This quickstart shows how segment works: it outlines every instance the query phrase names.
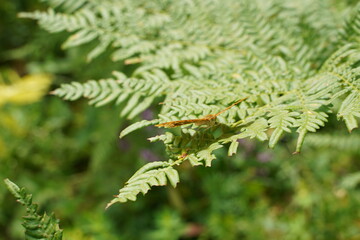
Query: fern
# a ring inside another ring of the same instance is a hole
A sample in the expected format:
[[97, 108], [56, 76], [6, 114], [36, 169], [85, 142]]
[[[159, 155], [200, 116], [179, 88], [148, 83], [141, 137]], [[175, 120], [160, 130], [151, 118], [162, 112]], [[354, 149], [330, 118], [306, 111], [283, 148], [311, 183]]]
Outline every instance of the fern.
[[335, 133], [337, 132], [330, 134], [323, 134], [319, 133], [315, 134], [311, 134], [309, 135], [307, 140], [306, 145], [315, 147], [319, 148], [320, 147], [333, 149], [337, 151], [348, 152], [356, 153], [360, 153], [360, 138], [359, 134], [355, 134], [347, 135], [340, 133]]
[[[156, 102], [159, 96], [164, 99], [161, 110], [156, 119], [134, 123], [121, 133], [121, 138], [142, 127], [165, 122], [197, 118], [217, 113], [239, 99], [247, 97], [247, 100], [219, 115], [215, 126], [203, 128], [193, 125], [180, 127], [181, 131], [176, 134], [169, 132], [150, 139], [163, 142], [171, 159], [162, 163], [154, 169], [142, 173], [135, 183], [130, 181], [112, 202], [134, 200], [139, 192], [146, 193], [151, 186], [165, 184], [155, 174], [166, 174], [167, 169], [173, 169], [172, 162], [180, 157], [184, 161], [189, 161], [193, 166], [202, 165], [210, 166], [216, 149], [229, 145], [228, 155], [237, 153], [238, 140], [244, 138], [256, 138], [261, 141], [268, 141], [269, 147], [274, 148], [284, 134], [298, 133], [295, 153], [300, 152], [307, 135], [325, 126], [330, 116], [335, 114], [339, 120], [343, 120], [349, 132], [358, 127], [358, 119], [360, 115], [360, 28], [359, 19], [360, 3], [352, 6], [328, 0], [304, 2], [300, 5], [294, 0], [272, 1], [260, 0], [256, 1], [214, 0], [174, 1], [169, 0], [149, 1], [123, 1], [89, 1], [83, 4], [76, 5], [74, 1], [69, 1], [70, 10], [59, 11], [52, 8], [44, 12], [23, 13], [19, 16], [37, 20], [41, 26], [51, 32], [67, 31], [72, 34], [63, 45], [66, 49], [93, 42], [95, 47], [87, 54], [90, 60], [109, 50], [113, 60], [123, 62], [126, 70], [128, 65], [133, 65], [130, 75], [115, 71], [113, 79], [65, 84], [52, 93], [68, 100], [74, 100], [85, 96], [95, 107], [111, 103], [120, 104], [120, 115], [131, 119]], [[60, 5], [65, 1], [48, 1]]]
[[135, 201], [137, 196], [140, 192], [146, 194], [152, 186], [163, 186], [167, 184], [167, 178], [173, 187], [175, 187], [179, 181], [179, 176], [177, 171], [172, 166], [177, 165], [183, 160], [181, 159], [173, 163], [172, 161], [166, 162], [157, 162], [149, 163], [144, 166], [137, 171], [127, 182], [125, 186], [121, 189], [119, 194], [108, 204], [106, 208], [117, 202], [125, 202], [129, 200]]
[[75, 100], [81, 97], [85, 97], [89, 99], [89, 104], [93, 104], [96, 106], [102, 106], [115, 101], [116, 104], [121, 104], [127, 102], [121, 113], [121, 116], [130, 115], [127, 117], [132, 118], [150, 106], [155, 97], [159, 96], [165, 89], [169, 85], [166, 76], [159, 70], [154, 69], [151, 73], [149, 72], [143, 74], [144, 79], [138, 78], [125, 78], [123, 74], [119, 72], [114, 72], [116, 79], [106, 79], [98, 81], [91, 80], [84, 84], [76, 82], [69, 84], [64, 84], [59, 88], [52, 92], [52, 94], [62, 97], [67, 100]]
[[27, 214], [24, 218], [23, 225], [25, 229], [25, 239], [41, 239], [58, 240], [62, 239], [62, 230], [59, 228], [58, 221], [53, 214], [49, 217], [46, 213], [42, 216], [37, 213], [37, 205], [32, 203], [32, 198], [31, 194], [27, 194], [23, 188], [21, 189], [14, 183], [9, 180], [10, 179], [5, 179], [4, 181], [7, 187], [12, 194], [16, 197], [18, 202], [19, 202], [26, 207]]

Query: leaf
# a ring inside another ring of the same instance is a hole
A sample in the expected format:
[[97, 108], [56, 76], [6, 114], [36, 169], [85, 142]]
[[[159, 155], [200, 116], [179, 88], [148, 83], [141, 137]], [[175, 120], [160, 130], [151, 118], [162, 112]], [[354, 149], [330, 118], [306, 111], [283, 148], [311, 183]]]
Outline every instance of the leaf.
[[120, 116], [123, 117], [129, 113], [138, 103], [140, 98], [141, 98], [141, 94], [140, 93], [136, 93], [131, 97], [130, 98], [126, 104], [125, 108], [121, 111]]
[[297, 119], [294, 125], [294, 127], [298, 127], [297, 131], [299, 134], [297, 142], [296, 149], [295, 153], [299, 153], [303, 144], [304, 140], [305, 137], [308, 131], [313, 132], [317, 132], [315, 131], [321, 127], [319, 126], [324, 126], [324, 122], [328, 121], [327, 120], [327, 114], [322, 112], [307, 111], [302, 114], [301, 113], [300, 119]]
[[139, 102], [137, 106], [132, 109], [127, 118], [130, 119], [132, 119], [137, 115], [142, 112], [146, 109], [153, 103], [154, 99], [153, 97], [148, 97], [146, 98], [140, 102]]
[[199, 160], [199, 158], [194, 155], [196, 154], [189, 154], [187, 158], [192, 166], [196, 166], [203, 165], [203, 161], [202, 163], [200, 158]]
[[135, 201], [137, 196], [140, 192], [145, 194], [149, 191], [152, 186], [163, 186], [167, 184], [167, 177], [169, 180], [171, 185], [175, 188], [179, 180], [179, 176], [177, 171], [171, 166], [169, 162], [153, 162], [147, 164], [140, 169], [129, 179], [124, 187], [119, 190], [119, 194], [112, 200], [107, 204], [106, 208], [117, 202], [125, 202], [129, 200]]
[[172, 168], [168, 168], [166, 172], [165, 172], [172, 186], [175, 188], [176, 186], [179, 181], [179, 176], [178, 172], [174, 169]]
[[54, 213], [49, 216], [46, 213], [42, 215], [38, 215], [38, 206], [32, 202], [32, 195], [26, 193], [24, 188], [19, 188], [16, 184], [7, 179], [4, 180], [7, 187], [12, 194], [16, 197], [17, 201], [26, 207], [26, 216], [23, 217], [23, 221], [22, 225], [25, 229], [25, 239], [39, 239], [62, 240], [62, 229], [60, 229], [58, 222], [60, 221], [55, 218]]
[[76, 33], [70, 36], [65, 42], [62, 46], [65, 49], [71, 47], [78, 46], [89, 42], [93, 40], [99, 36], [98, 33], [92, 30], [88, 29], [82, 29], [84, 30], [80, 30]]
[[120, 134], [120, 138], [122, 138], [132, 132], [141, 128], [159, 123], [159, 121], [160, 120], [156, 119], [151, 121], [145, 120], [143, 120], [135, 123], [129, 126], [123, 130], [122, 130]]
[[87, 55], [87, 61], [89, 62], [93, 60], [93, 59], [97, 57], [104, 52], [105, 52], [106, 48], [110, 45], [112, 40], [108, 38], [103, 38], [105, 39], [101, 39], [99, 44]]
[[292, 132], [291, 131], [289, 127], [292, 127], [295, 121], [296, 121], [294, 117], [299, 115], [299, 113], [295, 112], [290, 112], [285, 110], [281, 110], [275, 109], [269, 114], [269, 117], [271, 117], [268, 121], [270, 125], [270, 128], [275, 128], [271, 135], [271, 136], [269, 140], [269, 148], [273, 148], [278, 141], [284, 131], [288, 132]]
[[240, 143], [236, 140], [233, 140], [230, 145], [228, 152], [228, 156], [232, 156], [232, 155], [236, 154], [239, 144]]
[[360, 117], [360, 93], [354, 92], [350, 94], [346, 97], [346, 98], [342, 103], [338, 113], [337, 115], [338, 117], [342, 117], [345, 121], [345, 123], [350, 133], [353, 129], [358, 127], [358, 123], [356, 118], [354, 117]]
[[205, 149], [200, 151], [196, 154], [198, 158], [205, 161], [205, 166], [210, 168], [212, 160], [216, 159], [215, 155], [211, 153], [213, 152], [213, 151], [222, 147], [222, 145], [218, 143], [214, 143], [209, 146], [209, 147]]
[[266, 119], [262, 118], [260, 118], [253, 123], [247, 127], [245, 127], [241, 130], [243, 131], [242, 133], [238, 135], [240, 139], [241, 138], [249, 137], [252, 138], [257, 138], [261, 141], [267, 140], [268, 138], [265, 132], [268, 128], [268, 123]]

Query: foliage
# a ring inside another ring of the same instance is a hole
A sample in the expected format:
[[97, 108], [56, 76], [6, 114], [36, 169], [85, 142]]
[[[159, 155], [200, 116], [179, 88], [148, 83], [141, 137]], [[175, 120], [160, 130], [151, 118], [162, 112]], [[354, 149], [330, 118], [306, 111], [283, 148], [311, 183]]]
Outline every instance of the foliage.
[[[50, 77], [42, 74], [36, 74], [28, 76], [21, 78], [15, 72], [9, 71], [7, 75], [7, 79], [4, 79], [0, 74], [0, 105], [10, 102], [20, 104], [26, 104], [34, 102], [39, 100], [44, 95], [48, 88], [50, 84]], [[5, 84], [7, 81], [10, 85]]]
[[8, 179], [4, 179], [5, 183], [9, 190], [17, 199], [20, 203], [26, 207], [27, 214], [24, 218], [24, 222], [23, 225], [26, 230], [25, 233], [25, 239], [37, 239], [62, 240], [62, 231], [59, 227], [58, 222], [53, 213], [50, 217], [46, 213], [42, 216], [37, 213], [38, 209], [37, 205], [32, 203], [32, 195], [26, 193], [24, 188], [20, 189], [16, 184], [12, 182]]
[[[20, 77], [45, 72], [53, 76], [51, 93], [75, 102], [66, 102], [52, 96], [44, 96], [42, 100], [28, 105], [17, 105], [10, 101], [0, 107], [0, 177], [13, 179], [33, 193], [43, 212], [54, 212], [60, 218], [66, 239], [86, 240], [141, 239], [358, 239], [360, 235], [358, 223], [359, 209], [359, 130], [347, 131], [347, 126], [355, 126], [352, 118], [357, 110], [352, 88], [358, 86], [358, 1], [307, 0], [300, 3], [292, 0], [254, 1], [165, 1], [104, 1], [42, 0], [42, 6], [30, 1], [1, 1], [0, 33], [10, 37], [0, 39], [1, 48], [6, 50], [0, 56], [0, 63], [16, 71]], [[19, 220], [23, 214], [5, 188], [0, 188], [0, 240], [22, 239], [23, 231]], [[196, 118], [219, 111], [239, 99], [248, 96], [247, 100], [218, 116], [216, 126], [185, 126], [165, 131], [152, 126], [166, 121]], [[50, 34], [34, 26], [34, 22], [14, 17], [20, 8], [28, 12], [37, 9], [41, 24], [51, 31], [79, 23], [79, 28]], [[106, 201], [118, 185], [130, 179], [112, 203], [137, 198], [136, 202], [120, 204], [104, 211]], [[305, 117], [300, 98], [290, 93], [296, 90], [304, 92], [305, 102], [317, 114]], [[292, 155], [299, 135], [305, 131], [301, 154]], [[178, 183], [177, 172], [182, 182], [176, 188], [155, 186]], [[95, 37], [82, 45], [84, 31]], [[211, 165], [211, 168], [192, 168], [199, 165]], [[149, 195], [145, 198], [138, 195], [142, 190]], [[165, 143], [165, 153], [162, 144], [154, 144], [155, 140]], [[315, 123], [302, 128], [306, 121]], [[256, 141], [268, 139], [267, 145]], [[61, 51], [57, 47], [66, 40]], [[23, 89], [20, 80], [16, 86]], [[102, 107], [94, 108], [86, 103]], [[140, 168], [135, 176], [130, 176]]]
[[[182, 161], [200, 162], [204, 161], [208, 167], [214, 158], [213, 151], [230, 143], [229, 156], [237, 152], [237, 140], [245, 138], [256, 138], [262, 141], [269, 140], [269, 146], [274, 147], [284, 133], [290, 133], [295, 130], [298, 134], [295, 153], [299, 153], [308, 132], [315, 132], [327, 122], [330, 114], [335, 114], [344, 121], [350, 132], [357, 127], [360, 114], [360, 76], [359, 19], [360, 5], [342, 7], [330, 1], [303, 4], [309, 10], [295, 5], [293, 1], [218, 1], [214, 0], [200, 1], [133, 1], [94, 3], [89, 2], [73, 3], [68, 2], [63, 13], [52, 8], [45, 12], [21, 13], [21, 17], [36, 19], [43, 28], [51, 32], [67, 31], [73, 33], [63, 44], [64, 48], [74, 47], [95, 41], [99, 43], [88, 53], [87, 60], [91, 60], [110, 48], [113, 61], [122, 61], [126, 64], [137, 64], [130, 77], [118, 72], [114, 78], [81, 84], [76, 82], [63, 85], [52, 93], [69, 100], [75, 100], [82, 96], [90, 99], [89, 103], [100, 106], [114, 101], [124, 105], [120, 115], [131, 119], [151, 105], [157, 97], [165, 97], [159, 119], [137, 123], [124, 131], [123, 136], [138, 128], [159, 122], [164, 122], [213, 114], [240, 98], [249, 97], [246, 101], [221, 115], [217, 126], [204, 131], [183, 127], [180, 135], [164, 135], [153, 138], [164, 142], [171, 158], [186, 154]], [[143, 176], [138, 184], [142, 188], [132, 192], [128, 199], [134, 199], [139, 192], [147, 193], [152, 174]], [[349, 19], [342, 16], [353, 7]], [[338, 7], [336, 12], [330, 9], [334, 5]]]
[[360, 146], [360, 138], [359, 134], [354, 134], [348, 135], [350, 134], [343, 135], [345, 134], [338, 133], [334, 132], [336, 133], [328, 134], [330, 133], [324, 134], [313, 134], [308, 137], [307, 141], [307, 145], [315, 146], [319, 148], [323, 148], [328, 149], [330, 148], [345, 152], [350, 152], [359, 153], [360, 151], [359, 147], [357, 146]]
[[111, 205], [116, 202], [125, 202], [129, 199], [130, 200], [136, 200], [136, 195], [141, 192], [145, 195], [151, 186], [162, 186], [167, 184], [167, 177], [174, 188], [179, 180], [178, 172], [171, 166], [176, 165], [176, 163], [156, 162], [146, 164], [140, 169], [127, 181], [127, 185], [121, 189], [119, 194], [116, 199], [109, 203], [107, 207]]

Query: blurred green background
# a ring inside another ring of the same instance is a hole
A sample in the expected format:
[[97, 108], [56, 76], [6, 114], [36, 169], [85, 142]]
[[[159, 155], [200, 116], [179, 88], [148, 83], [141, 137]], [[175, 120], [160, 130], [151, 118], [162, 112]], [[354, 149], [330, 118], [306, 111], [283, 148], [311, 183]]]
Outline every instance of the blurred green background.
[[[230, 158], [222, 150], [217, 153], [218, 158], [212, 168], [180, 166], [181, 182], [176, 189], [169, 187], [155, 188], [144, 197], [139, 197], [137, 201], [115, 205], [105, 211], [105, 205], [132, 174], [146, 162], [167, 159], [162, 144], [150, 144], [146, 139], [157, 134], [159, 130], [149, 127], [128, 136], [122, 140], [118, 139], [119, 132], [130, 123], [120, 119], [115, 106], [96, 108], [89, 106], [86, 101], [66, 102], [47, 94], [62, 83], [109, 77], [112, 70], [130, 71], [117, 63], [110, 62], [106, 54], [87, 64], [85, 57], [86, 46], [65, 50], [61, 50], [61, 44], [67, 37], [66, 33], [50, 34], [42, 30], [33, 21], [16, 18], [18, 12], [46, 8], [39, 1], [31, 0], [0, 1], [0, 175], [2, 179], [9, 178], [32, 193], [42, 212], [55, 213], [64, 232], [64, 239], [84, 240], [141, 239], [167, 240], [186, 239], [290, 239], [360, 239], [360, 141], [359, 130], [355, 130], [350, 140], [343, 123], [331, 118], [329, 124], [313, 137], [309, 135], [307, 144], [300, 155], [292, 156], [293, 138], [287, 137], [273, 150], [269, 150], [265, 144], [254, 141], [240, 141], [240, 153]], [[1, 183], [0, 190], [0, 240], [23, 239], [22, 217], [26, 212]], [[137, 118], [149, 119], [159, 110], [155, 107], [146, 111]]]

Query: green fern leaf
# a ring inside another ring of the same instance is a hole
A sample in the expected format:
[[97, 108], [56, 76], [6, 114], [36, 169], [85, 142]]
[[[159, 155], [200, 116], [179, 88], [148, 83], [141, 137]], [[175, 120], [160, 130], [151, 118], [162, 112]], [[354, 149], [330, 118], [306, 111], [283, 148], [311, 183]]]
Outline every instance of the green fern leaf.
[[269, 116], [270, 118], [268, 121], [270, 125], [270, 128], [273, 128], [274, 130], [271, 135], [269, 141], [269, 148], [273, 148], [278, 141], [284, 131], [287, 132], [291, 132], [290, 126], [291, 127], [292, 127], [296, 121], [294, 117], [300, 115], [296, 112], [290, 112], [285, 110], [281, 110], [275, 109], [274, 110], [270, 112]]
[[[269, 140], [269, 148], [275, 147], [283, 135], [291, 133], [293, 127], [298, 133], [296, 152], [300, 151], [308, 132], [315, 132], [326, 123], [328, 116], [336, 114], [339, 119], [343, 119], [349, 131], [357, 127], [360, 114], [360, 72], [359, 17], [360, 5], [340, 4], [335, 1], [307, 1], [299, 5], [292, 1], [212, 0], [170, 1], [106, 1], [93, 3], [81, 1], [75, 3], [58, 0], [58, 6], [63, 7], [65, 14], [57, 8], [42, 12], [22, 13], [21, 16], [37, 20], [42, 27], [51, 32], [67, 31], [72, 35], [63, 45], [68, 48], [86, 44], [95, 46], [88, 54], [89, 61], [107, 50], [114, 61], [124, 61], [123, 71], [130, 75], [115, 71], [114, 78], [63, 85], [52, 93], [67, 100], [75, 100], [81, 97], [86, 97], [91, 105], [100, 106], [112, 103], [119, 106], [120, 117], [132, 119], [160, 98], [164, 99], [160, 112], [154, 121], [141, 121], [130, 126], [121, 133], [121, 137], [139, 128], [162, 122], [193, 119], [207, 119], [209, 114], [218, 114], [214, 126], [199, 126], [192, 124], [180, 126], [180, 130], [153, 137], [150, 141], [162, 141], [170, 158], [190, 162], [193, 166], [202, 165], [210, 166], [215, 157], [214, 151], [229, 142], [228, 155], [236, 154], [239, 138], [256, 138], [261, 141]], [[151, 187], [164, 182], [166, 175], [161, 166], [150, 171], [137, 185], [126, 185], [116, 201], [134, 200], [139, 192], [147, 192]], [[235, 101], [248, 96], [247, 100], [227, 110]]]
[[325, 113], [321, 112], [307, 111], [302, 114], [300, 118], [294, 123], [294, 127], [298, 127], [297, 131], [299, 134], [296, 147], [296, 152], [294, 153], [299, 153], [301, 148], [304, 141], [305, 135], [306, 135], [308, 131], [313, 132], [317, 132], [315, 131], [321, 127], [319, 126], [324, 126], [324, 125], [327, 120], [328, 115]]
[[233, 140], [230, 145], [228, 151], [228, 156], [232, 156], [232, 155], [236, 154], [239, 144], [240, 143], [236, 140]]
[[32, 197], [29, 193], [28, 195], [23, 188], [20, 189], [16, 184], [12, 182], [8, 179], [3, 180], [9, 190], [17, 199], [20, 203], [26, 207], [27, 216], [23, 217], [24, 221], [23, 222], [23, 226], [25, 229], [25, 239], [37, 239], [41, 240], [45, 239], [54, 240], [62, 240], [62, 231], [59, 227], [58, 221], [53, 214], [49, 216], [46, 213], [42, 216], [37, 213], [37, 205], [32, 203]]
[[170, 163], [166, 162], [152, 162], [154, 163], [149, 163], [137, 171], [128, 181], [125, 186], [121, 189], [119, 193], [106, 207], [107, 208], [113, 204], [117, 202], [125, 202], [129, 200], [134, 201], [136, 200], [136, 196], [140, 193], [146, 194], [152, 186], [163, 186], [167, 184], [167, 177], [174, 188], [179, 181], [178, 172], [174, 169]]
[[142, 120], [142, 121], [137, 122], [129, 126], [123, 130], [120, 134], [120, 138], [122, 138], [132, 132], [141, 128], [152, 125], [159, 123], [159, 120], [154, 120], [150, 121], [146, 120]]
[[216, 159], [215, 154], [214, 156], [213, 151], [222, 147], [222, 145], [218, 143], [213, 143], [207, 148], [198, 152], [197, 155], [197, 156], [199, 159], [204, 161], [206, 167], [210, 167], [211, 166], [211, 162], [215, 159]]
[[358, 123], [356, 117], [360, 118], [360, 93], [354, 92], [349, 95], [346, 98], [342, 103], [342, 104], [338, 113], [337, 116], [343, 118], [350, 133], [353, 129], [358, 127]]

